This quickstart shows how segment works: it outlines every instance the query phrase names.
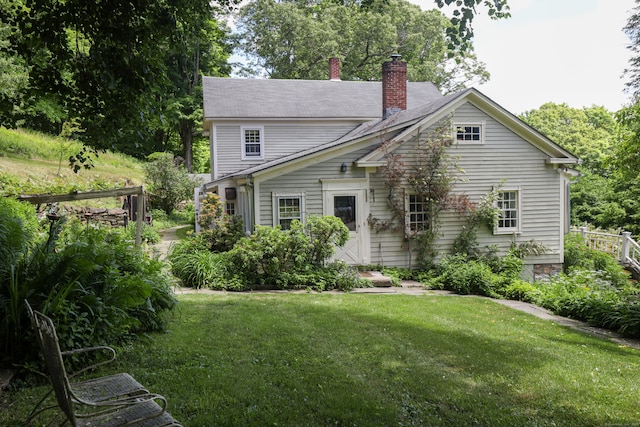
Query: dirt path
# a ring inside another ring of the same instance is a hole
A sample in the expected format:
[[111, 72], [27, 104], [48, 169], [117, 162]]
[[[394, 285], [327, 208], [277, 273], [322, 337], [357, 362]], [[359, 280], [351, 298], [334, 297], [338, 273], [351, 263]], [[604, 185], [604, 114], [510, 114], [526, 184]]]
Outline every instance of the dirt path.
[[160, 259], [166, 259], [170, 247], [174, 242], [178, 242], [179, 238], [177, 234], [177, 230], [186, 226], [182, 225], [159, 231], [161, 241], [153, 246], [158, 251], [160, 255]]

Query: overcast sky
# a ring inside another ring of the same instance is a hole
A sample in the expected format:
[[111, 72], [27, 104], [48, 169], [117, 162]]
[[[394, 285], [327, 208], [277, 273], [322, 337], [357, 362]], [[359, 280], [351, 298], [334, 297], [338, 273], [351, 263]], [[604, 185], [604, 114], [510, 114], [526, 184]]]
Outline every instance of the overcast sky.
[[[517, 114], [539, 107], [546, 102], [564, 103], [577, 108], [601, 105], [612, 111], [618, 111], [628, 100], [628, 95], [623, 93], [625, 80], [622, 75], [630, 57], [629, 40], [622, 30], [626, 23], [635, 4], [635, 0], [509, 0], [512, 17], [506, 20], [493, 21], [483, 15], [474, 22], [475, 39], [474, 44], [478, 58], [486, 64], [491, 76], [490, 82], [477, 87], [481, 91], [511, 112]], [[435, 7], [434, 0], [409, 0], [425, 9]]]

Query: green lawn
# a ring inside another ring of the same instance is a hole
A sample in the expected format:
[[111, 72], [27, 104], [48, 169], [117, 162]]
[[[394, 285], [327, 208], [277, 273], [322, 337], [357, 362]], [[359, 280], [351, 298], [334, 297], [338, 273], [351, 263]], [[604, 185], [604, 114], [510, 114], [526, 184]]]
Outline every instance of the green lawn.
[[[186, 426], [474, 426], [545, 426], [638, 425], [640, 421], [640, 351], [588, 336], [513, 310], [486, 299], [470, 297], [340, 294], [259, 294], [183, 295], [169, 332], [120, 350], [118, 366], [113, 370], [126, 371], [169, 400], [169, 411]], [[19, 417], [43, 389], [37, 388], [3, 395], [0, 423]]]

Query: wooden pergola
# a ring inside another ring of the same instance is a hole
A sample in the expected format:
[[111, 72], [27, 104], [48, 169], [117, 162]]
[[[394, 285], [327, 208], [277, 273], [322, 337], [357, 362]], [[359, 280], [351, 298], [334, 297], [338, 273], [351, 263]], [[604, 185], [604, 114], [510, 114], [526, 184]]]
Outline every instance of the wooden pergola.
[[142, 239], [142, 226], [144, 215], [143, 209], [144, 205], [144, 186], [138, 186], [107, 190], [80, 192], [76, 192], [58, 195], [21, 195], [17, 197], [18, 200], [28, 202], [36, 205], [59, 202], [84, 200], [101, 198], [116, 197], [131, 195], [138, 195], [137, 199], [136, 214], [136, 236], [135, 245], [140, 247]]

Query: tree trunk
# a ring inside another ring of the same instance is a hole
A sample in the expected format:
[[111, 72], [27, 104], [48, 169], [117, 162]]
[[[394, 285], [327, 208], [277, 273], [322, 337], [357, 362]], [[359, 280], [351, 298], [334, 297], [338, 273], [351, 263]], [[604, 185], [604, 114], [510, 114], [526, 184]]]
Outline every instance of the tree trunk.
[[180, 127], [180, 136], [181, 140], [184, 150], [184, 165], [188, 172], [192, 174], [192, 149], [194, 132], [193, 131], [193, 123], [189, 120], [181, 120]]

